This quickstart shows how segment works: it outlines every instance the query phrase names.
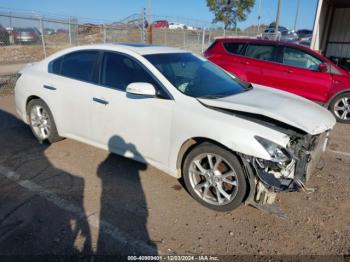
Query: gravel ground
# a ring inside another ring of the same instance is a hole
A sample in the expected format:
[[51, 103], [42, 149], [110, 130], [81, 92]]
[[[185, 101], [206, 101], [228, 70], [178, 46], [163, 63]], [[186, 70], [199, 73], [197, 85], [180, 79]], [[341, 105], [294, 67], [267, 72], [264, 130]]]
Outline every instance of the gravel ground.
[[232, 212], [220, 213], [204, 208], [193, 200], [179, 182], [153, 167], [144, 165], [68, 139], [49, 146], [37, 144], [28, 127], [15, 117], [14, 98], [10, 96], [0, 96], [0, 254], [15, 254], [19, 255], [38, 254], [178, 254], [262, 255], [330, 255], [349, 254], [350, 248], [350, 138], [349, 134], [350, 126], [338, 124], [332, 134], [330, 144], [309, 184], [317, 189], [315, 193], [307, 194], [303, 192], [282, 194], [278, 196], [277, 203], [288, 215], [287, 221], [244, 205]]

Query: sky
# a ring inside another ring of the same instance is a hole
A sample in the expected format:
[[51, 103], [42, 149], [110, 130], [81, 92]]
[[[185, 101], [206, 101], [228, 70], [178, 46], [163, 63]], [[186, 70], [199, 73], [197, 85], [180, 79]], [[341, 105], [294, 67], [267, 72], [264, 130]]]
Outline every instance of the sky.
[[[159, 16], [167, 16], [179, 18], [188, 18], [187, 23], [191, 23], [190, 19], [197, 20], [191, 22], [197, 24], [203, 21], [211, 22], [213, 15], [208, 9], [206, 5], [206, 0], [0, 0], [0, 10], [8, 9], [29, 10], [37, 11], [45, 15], [54, 14], [94, 19], [95, 21], [100, 20], [111, 22], [112, 21], [118, 21], [132, 14], [140, 13], [142, 9], [151, 6], [151, 14]], [[257, 24], [259, 12], [259, 2], [261, 1], [260, 15], [262, 23], [268, 24], [273, 21], [276, 15], [277, 5], [277, 0], [257, 0], [255, 5], [245, 22], [239, 23], [239, 27], [243, 29], [252, 24]], [[317, 4], [317, 0], [300, 0], [300, 11], [297, 25], [297, 29], [307, 28], [312, 29]], [[289, 28], [293, 29], [296, 11], [297, 0], [282, 0], [282, 8], [280, 24]]]

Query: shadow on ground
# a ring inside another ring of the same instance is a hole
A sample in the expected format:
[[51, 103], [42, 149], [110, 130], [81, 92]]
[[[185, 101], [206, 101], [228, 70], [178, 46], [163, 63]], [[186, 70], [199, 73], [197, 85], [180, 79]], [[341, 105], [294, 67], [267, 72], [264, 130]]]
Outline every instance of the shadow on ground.
[[[45, 155], [49, 145], [39, 145], [31, 133], [29, 128], [11, 114], [0, 110], [0, 170], [0, 235], [0, 255], [29, 255], [56, 254], [60, 255], [121, 254], [131, 255], [142, 249], [145, 253], [157, 254], [156, 247], [149, 238], [146, 226], [148, 214], [147, 205], [139, 177], [140, 170], [145, 170], [146, 166], [118, 156], [111, 154], [97, 167], [97, 173], [102, 185], [99, 217], [95, 214], [86, 214], [84, 207], [84, 178], [67, 172], [54, 166]], [[91, 227], [98, 228], [98, 238], [96, 248], [91, 241]], [[112, 137], [110, 143], [116, 140], [120, 143], [126, 143], [119, 137]]]

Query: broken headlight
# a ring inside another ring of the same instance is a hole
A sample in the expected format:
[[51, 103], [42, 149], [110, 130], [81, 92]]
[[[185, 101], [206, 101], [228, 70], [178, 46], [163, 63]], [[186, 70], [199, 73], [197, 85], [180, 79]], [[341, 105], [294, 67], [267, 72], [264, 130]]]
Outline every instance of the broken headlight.
[[255, 139], [263, 146], [270, 156], [271, 157], [271, 161], [280, 163], [281, 162], [285, 162], [289, 160], [291, 156], [287, 150], [281, 146], [267, 139], [257, 136], [255, 136]]

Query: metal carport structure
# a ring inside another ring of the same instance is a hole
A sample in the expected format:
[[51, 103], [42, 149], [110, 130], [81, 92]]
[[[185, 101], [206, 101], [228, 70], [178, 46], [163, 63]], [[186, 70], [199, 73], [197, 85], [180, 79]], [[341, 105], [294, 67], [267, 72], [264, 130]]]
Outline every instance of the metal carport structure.
[[314, 24], [314, 31], [311, 46], [312, 49], [322, 52], [326, 57], [350, 58], [350, 0], [319, 0]]

